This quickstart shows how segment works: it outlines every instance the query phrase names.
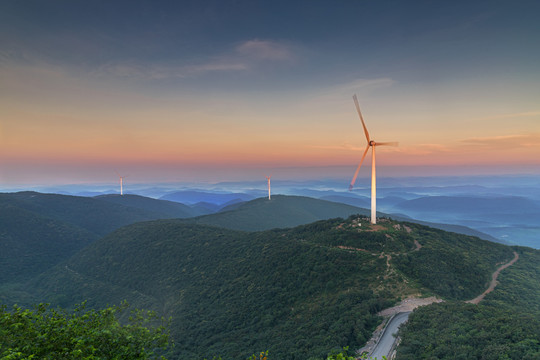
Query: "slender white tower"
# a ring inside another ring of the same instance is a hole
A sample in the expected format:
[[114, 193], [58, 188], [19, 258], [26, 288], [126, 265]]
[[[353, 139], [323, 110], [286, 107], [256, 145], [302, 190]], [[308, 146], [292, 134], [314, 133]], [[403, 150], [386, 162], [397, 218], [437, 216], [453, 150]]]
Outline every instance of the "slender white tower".
[[271, 200], [271, 183], [270, 178], [271, 180], [271, 174], [270, 176], [266, 176], [266, 177], [268, 184], [268, 200]]
[[371, 183], [371, 223], [374, 224], [376, 223], [376, 161], [375, 152], [376, 148], [374, 145], [372, 148], [372, 163], [371, 168], [372, 166]]
[[123, 195], [123, 179], [128, 176], [124, 176], [120, 175], [116, 170], [116, 172], [120, 180], [120, 195]]
[[396, 142], [376, 142], [370, 139], [369, 133], [366, 126], [361, 113], [358, 101], [356, 95], [354, 95], [353, 98], [359, 116], [361, 120], [366, 138], [368, 143], [363, 155], [354, 175], [348, 190], [352, 191], [353, 187], [362, 164], [369, 149], [371, 146], [372, 152], [372, 161], [371, 168], [372, 166], [371, 183], [371, 223], [376, 225], [376, 159], [375, 150], [376, 146], [387, 145], [392, 146], [396, 146], [399, 144]]

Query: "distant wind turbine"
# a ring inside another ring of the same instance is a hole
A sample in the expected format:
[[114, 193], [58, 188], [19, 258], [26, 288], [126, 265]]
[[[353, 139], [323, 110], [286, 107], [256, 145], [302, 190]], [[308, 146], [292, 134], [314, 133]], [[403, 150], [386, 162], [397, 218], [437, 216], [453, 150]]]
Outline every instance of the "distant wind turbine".
[[271, 200], [271, 184], [270, 180], [271, 178], [271, 174], [270, 176], [266, 176], [266, 177], [268, 184], [268, 199]]
[[386, 145], [391, 146], [396, 146], [399, 144], [396, 142], [376, 142], [370, 139], [369, 133], [367, 129], [361, 113], [360, 108], [356, 94], [353, 97], [353, 98], [357, 111], [363, 126], [364, 131], [368, 144], [365, 150], [349, 187], [349, 191], [352, 191], [353, 187], [362, 164], [367, 153], [370, 147], [372, 148], [372, 162], [371, 167], [372, 171], [371, 178], [371, 223], [376, 225], [376, 167], [375, 148], [378, 146], [382, 146]]
[[122, 176], [117, 172], [116, 172], [119, 177], [120, 181], [120, 195], [123, 195], [123, 179], [128, 176]]

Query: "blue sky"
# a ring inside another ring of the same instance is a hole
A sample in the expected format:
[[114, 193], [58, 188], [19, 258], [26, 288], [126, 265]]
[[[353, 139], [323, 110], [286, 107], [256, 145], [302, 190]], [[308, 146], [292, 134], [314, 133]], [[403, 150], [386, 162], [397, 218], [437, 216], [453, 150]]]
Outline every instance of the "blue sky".
[[217, 179], [250, 178], [265, 170], [321, 166], [321, 176], [327, 176], [328, 165], [344, 168], [339, 176], [352, 175], [366, 142], [351, 97], [357, 93], [370, 133], [378, 140], [400, 141], [400, 147], [378, 151], [379, 165], [420, 167], [454, 167], [464, 174], [484, 167], [500, 173], [532, 172], [540, 162], [540, 3], [531, 1], [153, 1], [2, 1], [0, 5], [0, 181], [9, 182], [106, 180], [114, 169], [135, 174], [142, 181], [194, 180], [196, 172]]

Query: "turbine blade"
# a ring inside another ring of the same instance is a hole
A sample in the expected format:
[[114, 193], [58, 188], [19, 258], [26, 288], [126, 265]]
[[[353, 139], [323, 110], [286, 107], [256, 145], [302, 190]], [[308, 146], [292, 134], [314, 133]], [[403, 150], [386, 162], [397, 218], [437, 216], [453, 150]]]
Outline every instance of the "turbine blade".
[[369, 133], [367, 129], [361, 113], [360, 108], [356, 94], [353, 97], [354, 102], [358, 113], [362, 123], [365, 134], [368, 143], [369, 145], [370, 139]]
[[349, 191], [352, 191], [353, 187], [357, 177], [362, 164], [370, 147], [370, 145], [368, 144], [364, 152], [360, 162], [356, 170], [352, 180], [349, 187]]
[[384, 146], [398, 146], [399, 143], [397, 142], [375, 142], [374, 145], [375, 146], [383, 145]]

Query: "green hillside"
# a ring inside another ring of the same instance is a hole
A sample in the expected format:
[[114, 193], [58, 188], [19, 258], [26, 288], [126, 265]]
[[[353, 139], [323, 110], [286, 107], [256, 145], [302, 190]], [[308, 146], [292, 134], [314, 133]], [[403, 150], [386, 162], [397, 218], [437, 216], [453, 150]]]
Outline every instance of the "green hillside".
[[364, 344], [379, 321], [376, 313], [401, 297], [412, 294], [435, 294], [448, 299], [466, 299], [479, 294], [486, 288], [496, 264], [513, 258], [511, 248], [470, 237], [431, 229], [420, 225], [383, 220], [378, 226], [372, 226], [365, 220], [353, 217], [346, 220], [337, 219], [317, 222], [291, 229], [250, 233], [185, 223], [181, 220], [165, 220], [134, 224], [120, 229], [91, 245], [70, 259], [68, 263], [46, 273], [29, 286], [37, 298], [67, 307], [87, 299], [92, 307], [117, 303], [125, 299], [137, 307], [157, 310], [164, 315], [172, 317], [172, 333], [176, 355], [183, 360], [222, 355], [227, 359], [242, 359], [255, 352], [268, 349], [274, 359], [297, 359], [322, 358], [330, 349], [342, 346], [358, 348]]
[[453, 232], [466, 235], [478, 237], [478, 238], [494, 242], [504, 243], [504, 242], [490, 235], [476, 230], [466, 226], [452, 224], [436, 223], [419, 220], [397, 214], [390, 214], [388, 216], [395, 220], [399, 221], [412, 222], [434, 228], [442, 230], [449, 232]]
[[213, 214], [203, 216], [187, 220], [190, 222], [216, 226], [235, 230], [254, 231], [267, 230], [277, 228], [286, 228], [314, 222], [320, 220], [335, 218], [339, 217], [346, 218], [354, 214], [368, 214], [368, 210], [344, 204], [306, 197], [295, 196], [275, 195], [270, 201], [266, 198], [260, 198], [234, 206], [234, 210], [224, 211]]
[[138, 195], [127, 194], [125, 195], [111, 194], [109, 195], [102, 195], [94, 197], [96, 199], [144, 210], [147, 212], [151, 212], [155, 213], [156, 219], [163, 218], [187, 218], [202, 215], [203, 212], [186, 205], [177, 202], [155, 199]]
[[164, 216], [153, 209], [147, 210], [140, 207], [117, 203], [113, 201], [108, 201], [85, 197], [54, 194], [48, 194], [33, 192], [1, 193], [0, 201], [17, 201], [17, 206], [22, 209], [50, 218], [85, 229], [95, 234], [103, 236], [120, 227], [137, 222], [171, 217], [169, 215]]
[[181, 204], [141, 197], [126, 195], [121, 199], [105, 196], [98, 199], [32, 192], [21, 192], [17, 193], [0, 193], [0, 300], [14, 299], [21, 302], [17, 285], [34, 277], [44, 271], [68, 258], [91, 242], [119, 227], [139, 221], [163, 218], [184, 217], [193, 215], [184, 210], [190, 208]]
[[402, 341], [397, 354], [397, 360], [415, 360], [420, 358], [455, 359], [510, 359], [514, 360], [529, 359], [540, 359], [540, 251], [521, 247], [513, 247], [519, 253], [519, 261], [501, 273], [498, 280], [499, 284], [493, 292], [487, 295], [484, 301], [478, 305], [474, 305], [457, 302], [452, 302], [420, 308], [412, 314], [402, 333]]
[[[368, 215], [370, 211], [366, 209], [360, 208], [339, 202], [335, 202], [307, 197], [276, 195], [271, 200], [260, 198], [247, 202], [234, 204], [223, 209], [217, 213], [188, 219], [187, 221], [202, 224], [217, 226], [236, 230], [253, 231], [267, 230], [277, 228], [286, 228], [311, 223], [315, 221], [340, 217], [345, 218], [354, 214]], [[489, 235], [472, 229], [465, 226], [431, 223], [410, 219], [397, 215], [389, 215], [379, 212], [377, 216], [389, 216], [399, 221], [409, 221], [440, 229], [478, 237], [482, 239], [498, 242], [498, 240]]]
[[[3, 199], [0, 195], [0, 287], [8, 283], [14, 283], [27, 280], [71, 256], [78, 251], [98, 237], [85, 230], [20, 208], [17, 201], [10, 199]], [[5, 292], [1, 291], [0, 298], [1, 300]]]

